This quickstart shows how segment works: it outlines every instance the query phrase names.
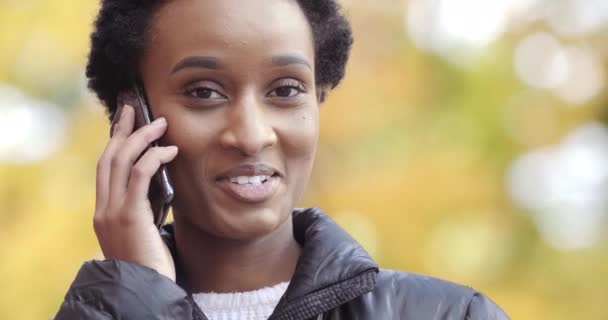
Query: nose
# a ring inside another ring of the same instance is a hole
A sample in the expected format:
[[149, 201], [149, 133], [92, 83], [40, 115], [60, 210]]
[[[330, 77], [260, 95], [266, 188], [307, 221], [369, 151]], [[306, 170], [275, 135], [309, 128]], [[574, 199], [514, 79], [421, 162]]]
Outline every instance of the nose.
[[229, 107], [227, 118], [226, 126], [220, 137], [220, 143], [224, 148], [238, 150], [243, 156], [254, 156], [260, 153], [263, 149], [276, 143], [277, 137], [275, 132], [264, 109], [263, 103], [258, 102], [255, 97], [249, 96], [238, 100]]

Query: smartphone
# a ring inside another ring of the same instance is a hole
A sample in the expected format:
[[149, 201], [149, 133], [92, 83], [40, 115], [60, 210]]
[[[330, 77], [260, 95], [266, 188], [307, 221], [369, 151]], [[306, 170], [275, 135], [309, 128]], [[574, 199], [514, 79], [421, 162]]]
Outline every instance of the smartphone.
[[[160, 231], [165, 221], [174, 196], [174, 190], [170, 180], [166, 165], [162, 165], [152, 178], [148, 195], [154, 215], [154, 223]], [[127, 103], [133, 106], [135, 110], [135, 130], [147, 124], [150, 124], [154, 119], [151, 111], [148, 102], [144, 89], [140, 82], [136, 82], [132, 84], [132, 92], [120, 94], [118, 100], [119, 105]], [[150, 147], [155, 147], [159, 144], [155, 141], [146, 148], [147, 151]]]
[[[167, 218], [173, 197], [174, 193], [172, 184], [167, 171], [167, 166], [163, 164], [154, 175], [153, 180], [155, 180], [156, 184], [160, 189], [155, 196], [159, 197], [160, 204], [157, 209], [159, 211], [154, 213], [154, 223], [159, 230], [161, 229]], [[136, 107], [141, 115], [144, 125], [150, 124], [154, 119], [143, 87], [140, 82], [135, 82], [133, 85], [133, 89], [139, 103]], [[158, 147], [158, 142], [154, 141], [150, 145], [149, 147]], [[151, 184], [151, 188], [156, 187]], [[149, 195], [153, 193], [152, 189]]]

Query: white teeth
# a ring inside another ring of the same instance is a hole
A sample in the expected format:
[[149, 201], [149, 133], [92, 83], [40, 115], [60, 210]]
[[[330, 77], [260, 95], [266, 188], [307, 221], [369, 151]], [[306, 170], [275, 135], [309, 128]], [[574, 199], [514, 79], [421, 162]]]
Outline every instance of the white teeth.
[[259, 176], [254, 176], [249, 178], [249, 183], [254, 184], [261, 184], [261, 177]]
[[270, 176], [250, 176], [252, 177], [246, 176], [237, 176], [239, 177], [234, 177], [230, 178], [230, 182], [240, 184], [240, 185], [247, 184], [258, 185], [266, 181], [269, 177]]

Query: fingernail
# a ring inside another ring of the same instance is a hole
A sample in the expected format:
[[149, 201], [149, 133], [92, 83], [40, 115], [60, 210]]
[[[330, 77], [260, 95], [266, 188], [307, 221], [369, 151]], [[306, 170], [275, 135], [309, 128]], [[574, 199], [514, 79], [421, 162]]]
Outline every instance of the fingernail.
[[121, 111], [117, 122], [121, 122], [119, 121], [124, 118], [124, 117], [131, 108], [131, 111], [133, 107], [127, 104], [124, 104]]
[[122, 115], [126, 114], [126, 113], [128, 109], [133, 110], [134, 107], [128, 104], [124, 104], [123, 108]]
[[113, 118], [111, 128], [111, 137], [114, 134], [118, 124], [119, 124], [122, 119], [124, 119], [124, 115], [127, 113], [127, 109], [133, 108], [131, 106], [127, 104], [122, 104], [124, 105], [118, 106], [118, 107]]
[[164, 117], [160, 117], [156, 119], [151, 123], [154, 125], [162, 125], [166, 124], [166, 119]]

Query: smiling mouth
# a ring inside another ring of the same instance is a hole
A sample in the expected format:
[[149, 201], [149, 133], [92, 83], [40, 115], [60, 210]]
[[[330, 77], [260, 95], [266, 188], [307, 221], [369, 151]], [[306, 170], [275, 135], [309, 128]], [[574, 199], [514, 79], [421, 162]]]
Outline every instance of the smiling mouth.
[[238, 176], [220, 179], [217, 182], [221, 190], [236, 200], [247, 203], [260, 203], [271, 199], [278, 189], [280, 178], [277, 174], [269, 176], [265, 175], [247, 176]]
[[252, 184], [250, 185], [258, 185], [263, 183], [267, 181], [272, 176], [262, 175], [258, 175], [254, 176], [241, 176], [233, 177], [229, 178], [229, 182], [237, 184], [242, 185]]

